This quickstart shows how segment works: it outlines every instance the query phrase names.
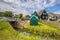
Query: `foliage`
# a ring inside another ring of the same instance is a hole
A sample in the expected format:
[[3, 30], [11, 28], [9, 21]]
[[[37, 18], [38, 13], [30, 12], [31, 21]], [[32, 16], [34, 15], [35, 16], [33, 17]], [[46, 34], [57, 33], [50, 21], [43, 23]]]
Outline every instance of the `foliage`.
[[20, 19], [24, 21], [25, 20], [23, 16], [22, 18]]
[[5, 17], [12, 17], [13, 15], [14, 14], [10, 11], [4, 11], [6, 12], [2, 12], [2, 16]]
[[23, 16], [23, 14], [21, 12], [18, 16], [18, 18], [22, 18]]
[[30, 17], [30, 15], [26, 15], [25, 17]]

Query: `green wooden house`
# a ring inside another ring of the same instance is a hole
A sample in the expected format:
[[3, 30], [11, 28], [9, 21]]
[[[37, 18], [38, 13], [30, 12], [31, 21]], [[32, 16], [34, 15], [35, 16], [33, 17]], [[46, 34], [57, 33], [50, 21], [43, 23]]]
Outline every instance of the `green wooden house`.
[[32, 15], [38, 16], [38, 13], [35, 11]]
[[38, 20], [39, 22], [40, 18], [43, 20], [47, 20], [48, 19], [48, 15], [46, 11], [44, 10], [42, 11], [40, 17], [39, 15], [36, 11], [34, 12], [30, 19], [30, 25], [38, 25]]
[[38, 25], [39, 18], [37, 16], [33, 15], [30, 19], [30, 25]]

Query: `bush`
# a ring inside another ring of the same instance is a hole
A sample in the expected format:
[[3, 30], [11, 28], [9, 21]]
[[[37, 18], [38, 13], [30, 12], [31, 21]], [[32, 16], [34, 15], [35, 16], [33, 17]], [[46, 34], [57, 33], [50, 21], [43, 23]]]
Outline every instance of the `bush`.
[[2, 12], [2, 16], [5, 17], [12, 17], [13, 15], [14, 14], [10, 11], [4, 11], [6, 12]]

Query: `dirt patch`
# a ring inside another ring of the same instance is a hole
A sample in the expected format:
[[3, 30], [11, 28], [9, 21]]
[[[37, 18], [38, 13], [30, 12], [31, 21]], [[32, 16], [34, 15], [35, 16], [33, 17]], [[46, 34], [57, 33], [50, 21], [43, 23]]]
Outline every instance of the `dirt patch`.
[[21, 21], [9, 22], [10, 24], [15, 30], [24, 28], [24, 26], [27, 21], [28, 20], [24, 21]]

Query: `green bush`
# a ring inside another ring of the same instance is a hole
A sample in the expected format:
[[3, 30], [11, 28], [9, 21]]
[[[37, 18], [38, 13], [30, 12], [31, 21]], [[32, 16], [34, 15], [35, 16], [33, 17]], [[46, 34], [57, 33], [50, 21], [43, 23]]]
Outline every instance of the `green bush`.
[[5, 17], [12, 17], [13, 15], [14, 14], [10, 11], [4, 11], [6, 12], [2, 12], [2, 16]]

